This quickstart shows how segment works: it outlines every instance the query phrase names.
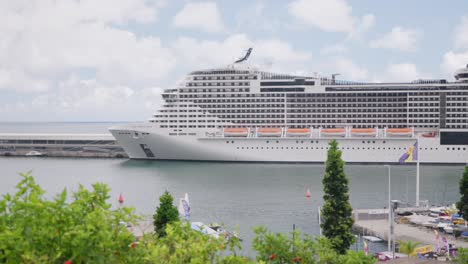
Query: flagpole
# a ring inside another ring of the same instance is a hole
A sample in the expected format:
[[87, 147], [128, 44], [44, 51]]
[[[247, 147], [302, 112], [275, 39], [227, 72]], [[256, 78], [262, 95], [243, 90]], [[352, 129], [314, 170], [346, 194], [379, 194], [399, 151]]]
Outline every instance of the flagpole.
[[416, 141], [416, 147], [417, 149], [415, 150], [417, 154], [417, 159], [416, 176], [416, 207], [419, 207], [419, 201], [420, 183], [420, 155], [418, 138], [417, 136]]

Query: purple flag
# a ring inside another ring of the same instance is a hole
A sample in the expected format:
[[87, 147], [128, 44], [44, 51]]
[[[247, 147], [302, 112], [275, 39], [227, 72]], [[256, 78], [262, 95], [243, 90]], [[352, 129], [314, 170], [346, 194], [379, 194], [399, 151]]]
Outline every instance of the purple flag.
[[400, 157], [399, 162], [401, 163], [405, 163], [414, 161], [418, 160], [418, 142], [417, 142], [412, 146]]

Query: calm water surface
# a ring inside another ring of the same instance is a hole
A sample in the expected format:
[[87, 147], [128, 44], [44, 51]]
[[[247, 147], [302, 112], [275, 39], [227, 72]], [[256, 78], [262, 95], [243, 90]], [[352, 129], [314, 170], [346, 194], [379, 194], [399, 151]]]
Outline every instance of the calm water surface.
[[[324, 172], [324, 165], [302, 164], [279, 164], [184, 162], [142, 161], [118, 159], [25, 158], [5, 158], [0, 158], [0, 194], [14, 191], [14, 187], [20, 179], [18, 172], [32, 171], [37, 181], [50, 196], [66, 188], [76, 190], [80, 183], [89, 187], [92, 183], [101, 182], [108, 184], [112, 190], [113, 203], [117, 204], [118, 193], [123, 193], [126, 205], [135, 207], [138, 213], [151, 216], [159, 203], [158, 198], [166, 190], [170, 191], [177, 201], [186, 191], [190, 197], [192, 221], [213, 222], [223, 223], [230, 228], [239, 227], [240, 234], [244, 241], [245, 252], [251, 255], [250, 244], [253, 235], [252, 228], [257, 225], [262, 225], [275, 232], [290, 232], [293, 224], [304, 233], [318, 234], [317, 209], [322, 202], [322, 186], [321, 182]], [[350, 197], [353, 208], [382, 208], [386, 206], [388, 197], [387, 168], [381, 165], [346, 165], [346, 172], [350, 180]], [[459, 200], [458, 182], [462, 174], [463, 166], [421, 166], [421, 200], [428, 200], [432, 204], [449, 204]], [[394, 165], [392, 169], [392, 198], [415, 203], [415, 167], [410, 165]], [[306, 188], [310, 188], [312, 199], [305, 198]]]
[[[112, 189], [111, 196], [116, 206], [118, 193], [123, 193], [126, 205], [135, 207], [138, 213], [151, 216], [159, 202], [158, 198], [166, 190], [170, 191], [177, 201], [186, 192], [190, 195], [192, 221], [213, 222], [223, 223], [228, 227], [233, 228], [237, 226], [244, 241], [244, 254], [252, 254], [250, 243], [253, 237], [252, 227], [262, 225], [275, 232], [290, 232], [293, 224], [304, 233], [315, 235], [319, 233], [317, 209], [322, 202], [322, 187], [321, 182], [324, 172], [324, 165], [300, 164], [277, 164], [185, 162], [140, 161], [112, 159], [31, 158], [12, 158], [0, 157], [0, 194], [14, 191], [14, 187], [20, 179], [19, 172], [26, 172], [31, 170], [37, 181], [47, 193], [51, 197], [65, 188], [76, 190], [80, 183], [88, 187], [93, 183], [100, 182], [108, 184]], [[350, 180], [350, 197], [353, 208], [382, 208], [387, 205], [388, 193], [387, 169], [381, 165], [346, 165], [346, 172]], [[462, 174], [463, 166], [421, 166], [421, 200], [428, 200], [432, 204], [449, 204], [459, 199], [458, 182]], [[0, 133], [107, 133], [110, 126], [125, 124], [127, 122], [11, 122], [5, 123], [0, 122]], [[392, 198], [415, 204], [415, 167], [410, 165], [394, 165], [392, 169]], [[370, 244], [371, 251], [381, 250], [385, 249], [385, 245]], [[312, 193], [311, 199], [304, 198], [307, 187]]]

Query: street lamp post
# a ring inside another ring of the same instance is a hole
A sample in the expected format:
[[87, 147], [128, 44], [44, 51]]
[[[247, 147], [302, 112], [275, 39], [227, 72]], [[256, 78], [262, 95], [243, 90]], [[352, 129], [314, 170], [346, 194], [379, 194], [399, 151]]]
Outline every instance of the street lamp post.
[[388, 226], [388, 251], [391, 251], [392, 239], [391, 234], [392, 236], [391, 227], [392, 229], [391, 223], [392, 225], [391, 212], [391, 166], [389, 165], [384, 165], [388, 170]]

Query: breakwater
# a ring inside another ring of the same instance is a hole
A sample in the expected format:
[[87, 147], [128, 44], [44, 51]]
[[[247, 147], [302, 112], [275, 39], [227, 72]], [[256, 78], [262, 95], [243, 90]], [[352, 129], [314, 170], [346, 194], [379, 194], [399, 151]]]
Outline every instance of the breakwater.
[[0, 156], [39, 156], [60, 157], [115, 158], [124, 158], [128, 157], [124, 151], [117, 143], [113, 136], [109, 134], [55, 134], [33, 133], [0, 133]]

